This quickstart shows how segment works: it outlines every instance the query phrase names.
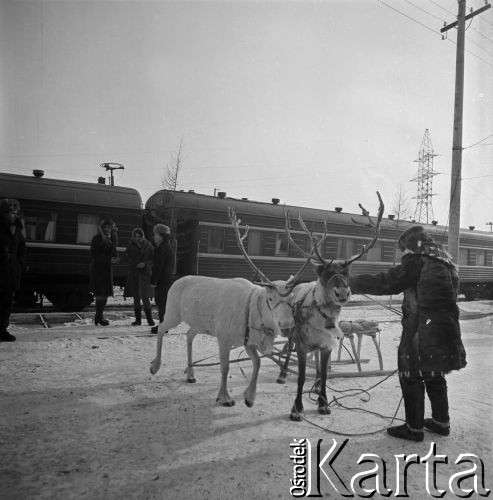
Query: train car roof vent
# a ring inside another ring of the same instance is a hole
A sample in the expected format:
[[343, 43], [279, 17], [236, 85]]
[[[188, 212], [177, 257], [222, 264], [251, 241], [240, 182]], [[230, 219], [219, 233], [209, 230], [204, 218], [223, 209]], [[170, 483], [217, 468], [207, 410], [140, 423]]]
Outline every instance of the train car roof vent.
[[393, 220], [395, 219], [395, 215], [393, 214], [389, 214], [388, 217], [389, 220]]
[[98, 184], [105, 184], [106, 182], [106, 181], [105, 177], [102, 177], [102, 176], [98, 178]]
[[280, 199], [278, 198], [272, 198], [272, 204], [277, 205], [280, 203]]
[[468, 227], [470, 228], [469, 229], [472, 231], [476, 228], [474, 227], [476, 226], [472, 225]]
[[342, 207], [335, 207], [335, 211], [338, 213], [341, 213], [343, 209]]
[[241, 198], [242, 201], [248, 201], [248, 198], [246, 197]]
[[432, 225], [437, 225], [438, 223], [438, 221], [434, 220], [432, 220]]
[[42, 170], [36, 169], [32, 171], [33, 175], [34, 176], [37, 178], [40, 178], [44, 176], [44, 171]]
[[217, 193], [217, 197], [221, 199], [227, 198], [226, 197], [227, 193], [222, 191], [220, 191]]
[[194, 194], [195, 192], [195, 190], [191, 189], [187, 191], [189, 192], [188, 193]]

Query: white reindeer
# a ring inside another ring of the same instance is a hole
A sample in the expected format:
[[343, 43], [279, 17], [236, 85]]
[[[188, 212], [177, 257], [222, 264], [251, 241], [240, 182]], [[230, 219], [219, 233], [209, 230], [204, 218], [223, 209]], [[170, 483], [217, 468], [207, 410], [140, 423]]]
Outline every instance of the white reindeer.
[[234, 229], [240, 249], [250, 266], [260, 279], [260, 285], [241, 278], [225, 279], [200, 276], [187, 276], [176, 281], [169, 290], [166, 311], [163, 321], [158, 327], [157, 352], [155, 359], [151, 363], [150, 373], [156, 374], [160, 367], [163, 335], [182, 322], [188, 323], [187, 342], [188, 366], [186, 371], [188, 382], [195, 382], [192, 360], [192, 341], [199, 332], [217, 337], [219, 349], [221, 372], [221, 382], [216, 402], [224, 406], [233, 406], [234, 402], [227, 391], [227, 377], [229, 369], [229, 358], [232, 347], [244, 345], [253, 365], [251, 381], [244, 393], [245, 404], [250, 408], [255, 402], [257, 378], [260, 364], [257, 348], [263, 353], [268, 354], [272, 351], [275, 335], [289, 336], [295, 324], [293, 316], [293, 297], [292, 290], [297, 280], [309, 262], [308, 258], [298, 273], [287, 281], [271, 281], [260, 271], [247, 254], [243, 244], [248, 232], [248, 225], [241, 236], [239, 228], [241, 221], [232, 210], [227, 211]]
[[368, 252], [377, 241], [384, 209], [384, 204], [378, 191], [379, 206], [376, 225], [369, 216], [369, 212], [360, 205], [363, 215], [369, 218], [369, 226], [374, 228], [373, 238], [368, 246], [364, 246], [360, 252], [347, 260], [325, 260], [318, 250], [327, 236], [327, 226], [324, 220], [325, 232], [321, 240], [316, 241], [299, 214], [298, 219], [300, 226], [309, 237], [312, 247], [312, 254], [307, 254], [292, 238], [289, 226], [289, 217], [286, 213], [286, 231], [291, 244], [307, 257], [311, 259], [314, 253], [316, 259], [314, 263], [318, 279], [314, 282], [298, 284], [293, 290], [295, 305], [295, 328], [288, 341], [286, 359], [278, 379], [278, 383], [285, 383], [290, 353], [295, 343], [298, 361], [298, 382], [297, 395], [290, 416], [291, 420], [300, 421], [303, 410], [302, 397], [306, 371], [306, 359], [308, 351], [316, 350], [315, 354], [318, 361], [318, 349], [320, 349], [320, 366], [317, 362], [317, 380], [319, 384], [318, 411], [322, 414], [330, 414], [326, 392], [327, 367], [331, 351], [338, 346], [344, 334], [339, 327], [339, 318], [342, 307], [349, 301], [351, 294], [349, 283], [350, 265]]

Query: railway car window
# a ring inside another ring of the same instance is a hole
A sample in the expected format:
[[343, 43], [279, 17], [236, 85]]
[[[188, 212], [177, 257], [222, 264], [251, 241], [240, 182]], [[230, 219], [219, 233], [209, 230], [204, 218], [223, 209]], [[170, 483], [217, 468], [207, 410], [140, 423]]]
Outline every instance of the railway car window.
[[324, 256], [328, 259], [337, 259], [337, 253], [338, 243], [336, 238], [332, 238], [328, 237], [325, 241], [325, 249]]
[[[313, 238], [317, 243], [317, 247], [319, 252], [323, 257], [324, 251], [324, 249], [320, 243], [321, 237], [323, 236], [314, 234]], [[304, 246], [305, 252], [311, 252], [312, 248], [311, 240], [308, 236], [304, 236]], [[300, 253], [297, 249], [294, 253], [295, 257], [300, 257]]]
[[493, 267], [493, 251], [486, 251], [485, 260], [485, 265], [491, 267]]
[[[354, 243], [354, 254], [356, 254], [362, 251], [363, 247], [364, 246], [368, 244], [370, 242], [363, 240], [355, 240]], [[363, 261], [369, 260], [368, 254], [367, 254], [365, 255], [364, 255], [358, 260]]]
[[287, 256], [289, 251], [289, 249], [288, 238], [286, 234], [282, 233], [276, 235], [276, 240], [275, 255], [278, 256]]
[[337, 257], [339, 259], [345, 259], [350, 257], [355, 254], [354, 249], [354, 241], [351, 239], [345, 239], [341, 238], [338, 240]]
[[248, 234], [248, 255], [261, 255], [261, 251], [262, 235], [261, 231], [257, 230], [251, 230]]
[[485, 251], [476, 249], [469, 249], [468, 258], [468, 265], [475, 266], [484, 266], [485, 264]]
[[27, 241], [55, 241], [56, 231], [57, 213], [51, 212], [38, 211], [34, 215], [27, 210], [24, 214], [24, 222]]
[[99, 217], [95, 215], [78, 214], [77, 223], [77, 244], [85, 244], [90, 243], [93, 237], [97, 234], [99, 225]]
[[[374, 247], [369, 250], [367, 256], [367, 260], [373, 262], [381, 262], [383, 261], [382, 256], [382, 247], [381, 243], [377, 242], [374, 246]], [[369, 242], [368, 242], [364, 244], [369, 244]]]
[[224, 250], [225, 230], [222, 228], [218, 228], [214, 227], [208, 229], [208, 252], [210, 253], [223, 252]]
[[[394, 256], [396, 252], [396, 245], [393, 243], [382, 243], [382, 249], [381, 253], [382, 261], [385, 262], [393, 262], [394, 260]], [[398, 261], [397, 257], [396, 259], [396, 263]]]

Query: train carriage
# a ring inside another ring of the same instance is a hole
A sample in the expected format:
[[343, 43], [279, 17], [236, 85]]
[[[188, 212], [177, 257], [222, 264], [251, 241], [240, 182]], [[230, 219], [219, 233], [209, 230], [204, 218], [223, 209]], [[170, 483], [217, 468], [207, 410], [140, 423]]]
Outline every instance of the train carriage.
[[[63, 310], [77, 311], [90, 304], [92, 300], [89, 287], [90, 241], [97, 232], [102, 218], [111, 218], [117, 223], [119, 242], [118, 253], [121, 257], [133, 228], [142, 225], [142, 203], [140, 195], [135, 189], [111, 186], [105, 184], [69, 181], [45, 178], [39, 172], [37, 176], [29, 176], [0, 173], [0, 198], [8, 197], [18, 199], [21, 205], [21, 218], [24, 224], [27, 243], [27, 259], [28, 271], [23, 277], [21, 290], [16, 295], [16, 303], [27, 305], [34, 302], [35, 295], [44, 295], [57, 307]], [[121, 287], [125, 284], [128, 268], [121, 258], [120, 263], [113, 266], [114, 284]]]
[[[299, 212], [310, 230], [321, 235], [324, 230], [323, 220], [327, 221], [328, 235], [321, 250], [326, 259], [344, 259], [357, 253], [370, 241], [372, 234], [367, 218], [360, 215], [345, 213], [339, 207], [331, 211], [281, 205], [275, 198], [271, 204], [227, 197], [221, 192], [217, 197], [188, 192], [176, 192], [161, 190], [150, 197], [145, 206], [144, 220], [148, 233], [157, 221], [173, 226], [177, 239], [177, 276], [195, 274], [228, 278], [241, 276], [251, 278], [251, 272], [236, 244], [234, 233], [227, 216], [227, 207], [235, 208], [239, 217], [251, 227], [245, 244], [249, 254], [260, 268], [272, 279], [285, 279], [297, 270], [304, 261], [297, 249], [290, 246], [286, 235], [284, 211], [288, 211], [294, 240], [303, 248], [309, 250], [308, 239], [296, 219]], [[461, 291], [467, 298], [486, 297], [493, 298], [493, 234], [464, 228], [461, 232], [459, 267], [461, 282]], [[372, 273], [387, 269], [401, 259], [396, 244], [398, 235], [413, 223], [391, 217], [383, 219], [379, 240], [366, 256], [352, 265], [352, 274]], [[448, 234], [446, 226], [424, 225], [437, 241], [446, 245]], [[303, 277], [308, 280], [314, 279], [313, 269], [308, 268]]]

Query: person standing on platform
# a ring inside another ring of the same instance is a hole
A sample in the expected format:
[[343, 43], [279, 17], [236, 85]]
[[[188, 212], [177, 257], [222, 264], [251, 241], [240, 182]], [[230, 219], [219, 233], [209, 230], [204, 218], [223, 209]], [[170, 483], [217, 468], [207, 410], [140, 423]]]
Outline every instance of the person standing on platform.
[[105, 219], [100, 224], [99, 232], [93, 238], [91, 242], [91, 255], [90, 274], [91, 290], [95, 296], [96, 302], [96, 312], [94, 320], [96, 325], [106, 326], [110, 323], [103, 316], [104, 310], [109, 296], [113, 296], [113, 279], [112, 264], [117, 263], [117, 229], [115, 223], [110, 219]]
[[144, 237], [144, 232], [141, 228], [137, 228], [132, 231], [132, 237], [126, 249], [126, 256], [129, 263], [129, 271], [124, 293], [124, 297], [133, 297], [134, 303], [135, 320], [132, 325], [141, 325], [141, 299], [148, 325], [152, 326], [155, 324], [152, 318], [152, 313], [150, 300], [154, 295], [154, 289], [150, 285], [152, 270], [154, 250], [152, 244]]
[[[390, 295], [404, 292], [402, 308], [402, 334], [398, 351], [398, 370], [405, 410], [406, 424], [390, 427], [386, 430], [390, 436], [413, 441], [423, 441], [425, 428], [444, 437], [450, 434], [450, 423], [446, 374], [453, 370], [460, 370], [466, 366], [466, 354], [461, 338], [457, 300], [459, 278], [456, 266], [447, 252], [420, 226], [412, 226], [401, 234], [397, 244], [402, 253], [401, 264], [381, 273], [373, 275], [358, 275], [350, 278], [351, 292], [375, 295]], [[424, 418], [424, 407], [425, 390], [431, 404], [431, 418]]]
[[[159, 318], [159, 322], [163, 321], [166, 308], [167, 298], [168, 292], [173, 282], [175, 259], [174, 251], [171, 245], [170, 228], [163, 224], [154, 225], [153, 234], [156, 245], [154, 252], [153, 266], [151, 280], [151, 286], [155, 287], [155, 301], [158, 308]], [[152, 333], [157, 333], [158, 327], [154, 326], [151, 330]]]
[[13, 199], [2, 199], [0, 202], [0, 342], [12, 342], [16, 340], [16, 337], [10, 334], [8, 330], [13, 301], [15, 292], [20, 289], [21, 277], [22, 273], [26, 268], [25, 260], [26, 252], [25, 236], [24, 235], [22, 222], [18, 216], [20, 205], [18, 201]]

